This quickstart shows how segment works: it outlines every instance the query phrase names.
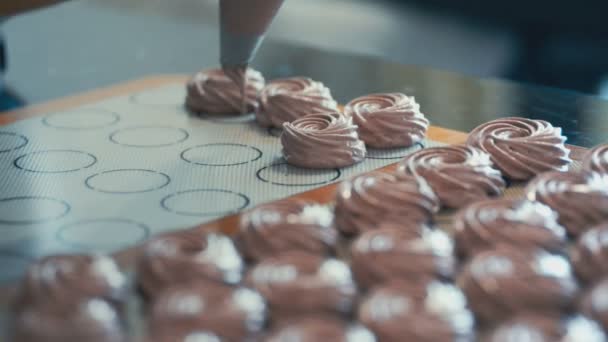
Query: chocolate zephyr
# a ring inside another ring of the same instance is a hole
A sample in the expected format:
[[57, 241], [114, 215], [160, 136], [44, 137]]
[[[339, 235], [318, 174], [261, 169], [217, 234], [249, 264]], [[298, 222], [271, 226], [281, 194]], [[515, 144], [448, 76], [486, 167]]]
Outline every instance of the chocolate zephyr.
[[540, 248], [556, 252], [565, 249], [566, 237], [566, 231], [557, 221], [557, 214], [546, 205], [536, 202], [512, 199], [494, 199], [476, 202], [460, 210], [453, 218], [456, 246], [458, 253], [461, 257], [466, 258], [478, 252], [489, 249], [493, 249], [497, 246], [506, 245], [516, 248]]
[[[185, 106], [190, 110], [196, 113], [221, 114], [238, 114], [242, 112], [243, 108], [243, 99], [241, 87], [227, 76], [224, 73], [221, 69], [212, 69], [199, 72], [194, 75], [187, 85], [187, 94], [185, 102]], [[245, 101], [245, 107], [246, 111], [254, 111], [258, 106], [258, 102], [257, 97], [264, 85], [264, 79], [260, 73], [250, 68], [246, 72]]]
[[[217, 342], [230, 341], [221, 336], [219, 336], [210, 331], [204, 330], [182, 330], [177, 327], [166, 327], [168, 330], [159, 330], [155, 331], [153, 336], [148, 337], [148, 339], [143, 342], [188, 342], [192, 341], [199, 342]], [[245, 339], [241, 342], [252, 342], [256, 340]]]
[[397, 171], [398, 175], [412, 176], [425, 180], [439, 199], [443, 206], [451, 208], [458, 208], [472, 202], [500, 195], [505, 187], [505, 183], [498, 170], [493, 168], [489, 155], [481, 150], [469, 146], [459, 145], [441, 147], [427, 148], [408, 155], [399, 165]]
[[579, 315], [563, 318], [558, 315], [547, 315], [529, 314], [523, 313], [509, 319], [489, 329], [480, 336], [480, 342], [520, 342], [524, 341], [529, 342], [606, 342], [606, 337], [600, 326], [595, 322], [583, 316]]
[[351, 236], [379, 228], [383, 225], [391, 225], [407, 229], [413, 229], [417, 231], [421, 225], [430, 222], [433, 214], [439, 210], [439, 200], [425, 182], [420, 182], [413, 177], [399, 179], [391, 174], [380, 172], [373, 172], [368, 174], [361, 175], [341, 183], [337, 192], [335, 214], [336, 212], [336, 224], [339, 231], [345, 235]]
[[237, 236], [238, 245], [246, 258], [255, 261], [289, 251], [299, 251], [321, 255], [327, 255], [332, 253], [337, 239], [337, 233], [333, 225], [333, 213], [328, 207], [307, 201], [295, 199], [288, 199], [280, 201], [261, 205], [241, 215], [240, 229]]
[[60, 305], [34, 305], [23, 308], [13, 317], [11, 334], [14, 341], [23, 342], [79, 342], [83, 341], [92, 342], [126, 342], [127, 340], [121, 329], [121, 321], [115, 309], [106, 301], [96, 298]]
[[575, 274], [585, 283], [592, 283], [608, 275], [608, 263], [605, 261], [608, 260], [608, 220], [607, 223], [595, 227], [589, 230], [579, 237], [577, 242], [572, 249], [571, 255], [571, 259], [574, 269]]
[[15, 308], [19, 310], [27, 306], [48, 305], [68, 305], [73, 302], [77, 303], [86, 299], [98, 298], [107, 301], [118, 309], [122, 309], [127, 293], [127, 284], [126, 279], [112, 258], [100, 255], [53, 255], [41, 259], [30, 266], [19, 288]]
[[177, 342], [179, 336], [185, 336], [191, 333], [205, 331], [229, 341], [244, 341], [261, 331], [266, 317], [266, 306], [262, 297], [256, 292], [248, 288], [238, 287], [225, 291], [218, 291], [203, 284], [191, 283], [183, 285], [177, 285], [162, 292], [154, 303], [149, 321], [150, 336], [164, 336], [167, 341], [172, 335]]
[[358, 137], [357, 126], [352, 123], [352, 119], [337, 112], [327, 112], [325, 113], [309, 114], [294, 121], [283, 125], [284, 130], [280, 137], [283, 155], [288, 164], [306, 168], [338, 168], [350, 166], [362, 161], [366, 154], [365, 143]]
[[345, 114], [353, 117], [355, 123], [358, 127], [360, 137], [368, 146], [378, 148], [385, 148], [408, 147], [420, 142], [425, 138], [429, 123], [425, 116], [420, 112], [420, 107], [413, 97], [409, 97], [401, 93], [383, 93], [381, 94], [372, 94], [356, 98], [348, 103], [343, 110]]
[[581, 312], [596, 320], [601, 323], [604, 329], [608, 329], [608, 278], [604, 278], [584, 294], [579, 304], [579, 308]]
[[508, 117], [487, 122], [475, 128], [469, 135], [467, 144], [481, 149], [491, 155], [492, 160], [496, 166], [508, 178], [515, 180], [528, 180], [540, 173], [547, 171], [565, 171], [572, 161], [569, 157], [570, 150], [564, 144], [566, 137], [562, 135], [561, 128], [552, 126], [549, 122], [516, 117]]
[[283, 325], [273, 330], [268, 337], [263, 340], [266, 342], [317, 342], [321, 341], [344, 342], [375, 342], [376, 340], [373, 334], [361, 325], [349, 324], [339, 319], [331, 318], [308, 317]]
[[451, 285], [434, 282], [430, 283], [423, 287], [415, 286], [410, 282], [393, 282], [372, 291], [362, 302], [359, 308], [358, 315], [359, 320], [377, 336], [379, 341], [467, 341], [472, 337], [473, 317], [466, 307], [466, 299], [460, 290]]
[[602, 144], [604, 145], [599, 145], [588, 151], [585, 155], [583, 159], [583, 167], [585, 170], [608, 174], [608, 144]]
[[269, 82], [260, 94], [260, 105], [259, 109], [256, 113], [257, 122], [264, 127], [276, 127], [281, 128], [285, 122], [292, 122], [299, 118], [309, 114], [335, 111], [338, 109], [336, 101], [332, 97], [329, 89], [320, 82], [304, 77], [296, 77], [292, 78], [280, 79]]
[[426, 283], [438, 277], [447, 278], [453, 275], [454, 259], [452, 253], [452, 241], [443, 231], [422, 228], [418, 231], [388, 228], [367, 231], [354, 241], [351, 247], [351, 266], [358, 285], [364, 288], [370, 288], [394, 280], [405, 280], [414, 283]]
[[520, 250], [502, 246], [495, 249], [482, 252], [473, 257], [465, 266], [458, 279], [458, 283], [468, 298], [471, 309], [483, 322], [496, 322], [521, 312], [536, 312], [542, 314], [554, 314], [570, 307], [578, 289], [577, 283], [571, 273], [570, 264], [564, 257], [539, 250]]
[[558, 213], [560, 222], [572, 236], [577, 236], [594, 226], [608, 220], [608, 175], [601, 175], [596, 173], [576, 172], [547, 172], [536, 177], [525, 189], [528, 199], [538, 201], [550, 207]]
[[340, 260], [298, 252], [293, 252], [270, 258], [265, 259], [250, 270], [246, 279], [247, 284], [258, 291], [267, 300], [274, 322], [310, 314], [332, 316], [348, 314], [353, 309], [356, 293], [356, 289], [348, 266]]
[[184, 284], [190, 282], [203, 283], [210, 287], [224, 287], [238, 283], [241, 279], [243, 267], [243, 262], [232, 241], [229, 237], [215, 233], [181, 232], [183, 233], [169, 234], [150, 241], [144, 248], [143, 254], [138, 266], [138, 281], [140, 288], [149, 299], [153, 299], [162, 291], [176, 284]]

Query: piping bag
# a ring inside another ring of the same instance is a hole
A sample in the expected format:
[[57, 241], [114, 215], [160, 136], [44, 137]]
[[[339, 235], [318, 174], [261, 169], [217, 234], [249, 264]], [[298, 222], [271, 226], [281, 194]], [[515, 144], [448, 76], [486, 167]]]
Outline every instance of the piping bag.
[[246, 73], [248, 66], [254, 57], [264, 38], [266, 31], [285, 0], [220, 0], [220, 60], [224, 73], [240, 88], [242, 100], [241, 112], [246, 114], [246, 100], [245, 95], [247, 83]]

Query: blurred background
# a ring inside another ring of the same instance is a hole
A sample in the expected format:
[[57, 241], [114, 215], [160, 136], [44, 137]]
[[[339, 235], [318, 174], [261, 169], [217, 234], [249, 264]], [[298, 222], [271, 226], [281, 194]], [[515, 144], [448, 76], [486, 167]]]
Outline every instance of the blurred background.
[[[274, 23], [269, 38], [320, 48], [374, 56], [399, 63], [422, 65], [484, 77], [499, 77], [608, 96], [606, 73], [608, 69], [608, 27], [603, 20], [608, 1], [585, 1], [579, 5], [570, 1], [516, 1], [492, 2], [477, 0], [452, 1], [446, 0], [288, 0]], [[130, 62], [146, 63], [151, 70], [166, 71], [166, 55], [175, 54], [176, 50], [164, 51], [172, 46], [169, 40], [207, 47], [207, 55], [200, 57], [202, 64], [217, 57], [217, 0], [83, 0], [66, 2], [55, 7], [8, 19], [3, 26], [6, 44], [8, 70], [6, 78], [15, 80], [18, 89], [20, 80], [14, 79], [31, 71], [32, 79], [77, 71], [63, 69], [75, 66], [70, 61], [89, 57], [91, 61], [108, 60], [119, 69]], [[83, 50], [91, 41], [99, 43], [97, 48]], [[92, 72], [98, 66], [90, 65], [83, 72]], [[182, 35], [187, 28], [199, 34]], [[121, 47], [113, 51], [103, 45]], [[147, 44], [157, 38], [155, 46]]]
[[[569, 1], [391, 0], [287, 0], [275, 21], [255, 66], [271, 77], [307, 72], [329, 83], [339, 100], [345, 101], [366, 91], [381, 90], [360, 84], [373, 82], [383, 90], [395, 82], [382, 84], [393, 72], [361, 67], [367, 59], [352, 56], [372, 56], [383, 61], [382, 67], [401, 64], [429, 67], [487, 79], [498, 78], [608, 97], [608, 26], [604, 21], [608, 2], [591, 0], [579, 3]], [[4, 39], [5, 60], [3, 108], [35, 103], [151, 74], [166, 73], [191, 73], [198, 69], [216, 65], [218, 60], [218, 0], [81, 0], [63, 2], [54, 6], [5, 19], [0, 26]], [[23, 0], [15, 3], [40, 2], [45, 0]], [[322, 52], [330, 52], [326, 59], [320, 57]], [[381, 73], [386, 76], [381, 80], [374, 73]], [[7, 1], [0, 8], [10, 6]]]

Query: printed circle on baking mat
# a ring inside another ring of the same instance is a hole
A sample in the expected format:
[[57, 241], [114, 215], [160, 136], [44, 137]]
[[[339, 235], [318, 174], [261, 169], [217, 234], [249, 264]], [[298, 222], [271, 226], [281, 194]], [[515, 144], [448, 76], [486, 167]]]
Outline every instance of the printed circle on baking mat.
[[14, 281], [20, 279], [24, 274], [32, 260], [29, 259], [21, 255], [9, 252], [4, 252], [0, 251], [0, 270], [3, 270], [0, 273], [0, 283], [6, 283]]
[[58, 230], [57, 235], [59, 240], [69, 245], [82, 248], [92, 249], [100, 251], [106, 251], [115, 250], [137, 244], [147, 239], [150, 233], [149, 227], [142, 223], [126, 219], [119, 219], [112, 218], [108, 219], [92, 219], [79, 221], [63, 226]]
[[161, 147], [168, 146], [180, 143], [188, 139], [189, 134], [185, 129], [166, 126], [135, 126], [126, 128], [113, 132], [110, 136], [111, 141], [117, 144], [130, 147]]
[[19, 149], [23, 147], [28, 144], [28, 139], [23, 135], [11, 132], [0, 132], [0, 153], [13, 151]]
[[371, 159], [399, 159], [403, 158], [412, 153], [424, 148], [424, 145], [421, 143], [417, 143], [412, 146], [403, 148], [391, 148], [387, 149], [367, 148], [367, 153], [366, 158]]
[[141, 169], [117, 169], [105, 171], [89, 176], [85, 181], [85, 185], [89, 188], [93, 190], [106, 193], [123, 194], [148, 192], [160, 189], [169, 184], [171, 180], [167, 174], [153, 170]]
[[92, 109], [83, 109], [51, 114], [42, 119], [44, 124], [51, 127], [63, 129], [72, 129], [76, 130], [85, 129], [93, 129], [106, 127], [117, 123], [120, 119], [119, 115], [113, 112], [107, 110], [90, 108]]
[[254, 121], [255, 117], [254, 113], [242, 115], [232, 115], [212, 114], [200, 113], [195, 115], [202, 119], [207, 120], [218, 123], [229, 124], [242, 124]]
[[261, 158], [263, 154], [262, 151], [257, 148], [248, 145], [232, 143], [211, 143], [195, 146], [184, 150], [180, 155], [184, 161], [194, 164], [206, 166], [231, 166], [244, 164], [255, 161]]
[[186, 216], [208, 216], [225, 215], [237, 212], [247, 207], [251, 200], [244, 194], [227, 190], [219, 189], [195, 189], [180, 192], [173, 194], [167, 196], [161, 200], [161, 206], [166, 210], [173, 213]]
[[97, 162], [97, 158], [93, 155], [86, 152], [74, 150], [48, 150], [44, 151], [38, 151], [25, 154], [20, 156], [14, 160], [15, 167], [26, 171], [42, 173], [61, 173], [77, 171], [90, 167]]
[[33, 224], [56, 220], [66, 215], [70, 210], [70, 205], [65, 201], [49, 197], [23, 196], [16, 197], [0, 198], [0, 223], [9, 224]]
[[138, 93], [131, 95], [129, 99], [132, 103], [143, 105], [162, 106], [182, 106], [186, 95], [186, 90], [184, 86], [177, 86], [175, 87], [170, 87], [160, 88]]
[[308, 169], [296, 167], [285, 163], [277, 163], [265, 167], [257, 171], [256, 174], [257, 178], [265, 182], [277, 185], [288, 186], [310, 186], [328, 184], [340, 178], [342, 172], [338, 169]]

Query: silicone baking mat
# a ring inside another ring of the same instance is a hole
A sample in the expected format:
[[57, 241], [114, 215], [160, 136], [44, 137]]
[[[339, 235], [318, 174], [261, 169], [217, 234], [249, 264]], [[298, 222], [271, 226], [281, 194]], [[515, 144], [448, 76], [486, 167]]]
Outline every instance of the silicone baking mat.
[[[182, 107], [186, 89], [180, 82], [140, 92], [113, 98], [63, 112], [49, 113], [44, 116], [21, 121], [0, 128], [0, 279], [0, 283], [17, 279], [31, 260], [51, 253], [84, 251], [113, 252], [139, 243], [157, 233], [186, 228], [234, 213], [257, 204], [282, 198], [334, 182], [393, 163], [421, 147], [389, 150], [370, 150], [367, 160], [353, 167], [327, 170], [307, 170], [289, 166], [282, 160], [278, 136], [281, 131], [262, 129], [256, 125], [253, 115], [234, 117], [191, 116]], [[427, 140], [425, 146], [440, 145]]]

